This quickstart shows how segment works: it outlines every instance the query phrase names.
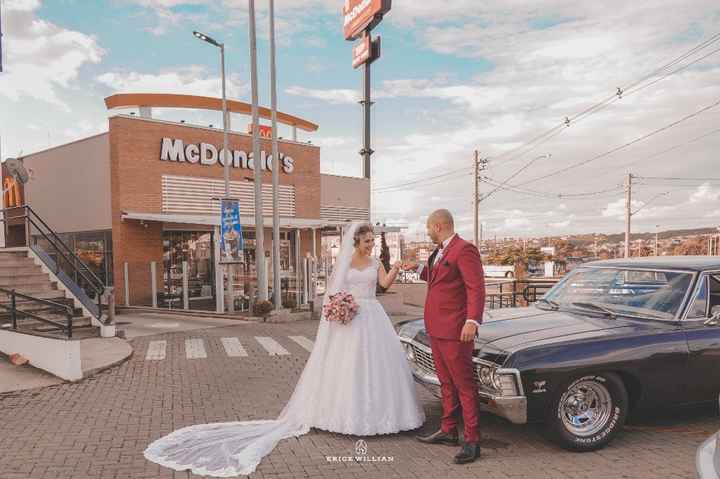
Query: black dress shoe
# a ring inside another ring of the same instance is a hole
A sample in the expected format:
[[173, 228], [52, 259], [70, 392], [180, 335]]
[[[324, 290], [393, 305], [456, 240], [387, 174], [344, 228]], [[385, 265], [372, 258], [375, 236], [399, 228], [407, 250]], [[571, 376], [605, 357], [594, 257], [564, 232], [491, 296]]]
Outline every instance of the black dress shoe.
[[458, 436], [457, 431], [447, 433], [439, 429], [438, 431], [429, 435], [425, 436], [416, 436], [417, 440], [424, 443], [433, 444], [458, 445]]
[[469, 463], [474, 461], [480, 457], [480, 448], [479, 443], [475, 442], [466, 442], [458, 453], [454, 458], [454, 462], [458, 464], [462, 464]]

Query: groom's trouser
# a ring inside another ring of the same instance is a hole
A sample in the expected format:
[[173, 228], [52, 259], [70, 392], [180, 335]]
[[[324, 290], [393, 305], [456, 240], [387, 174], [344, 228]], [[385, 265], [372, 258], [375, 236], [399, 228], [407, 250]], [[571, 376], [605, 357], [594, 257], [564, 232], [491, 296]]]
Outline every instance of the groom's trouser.
[[464, 342], [458, 340], [444, 339], [432, 337], [430, 341], [437, 374], [441, 387], [441, 392], [443, 413], [441, 421], [441, 429], [445, 432], [449, 432], [457, 428], [457, 416], [461, 408], [464, 425], [464, 442], [475, 442], [479, 441], [478, 393], [474, 375], [474, 369], [472, 359], [474, 341]]

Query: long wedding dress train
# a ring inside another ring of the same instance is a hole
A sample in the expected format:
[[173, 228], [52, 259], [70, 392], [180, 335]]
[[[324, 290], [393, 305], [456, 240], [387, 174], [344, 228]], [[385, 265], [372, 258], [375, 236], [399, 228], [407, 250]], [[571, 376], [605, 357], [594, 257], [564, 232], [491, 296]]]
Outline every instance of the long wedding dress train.
[[226, 477], [251, 474], [265, 455], [269, 454], [280, 440], [305, 434], [313, 427], [337, 433], [362, 436], [393, 433], [419, 428], [425, 420], [424, 411], [417, 397], [414, 382], [402, 348], [389, 318], [375, 296], [378, 262], [374, 259], [371, 265], [363, 270], [348, 268], [346, 275], [346, 288], [360, 305], [356, 316], [348, 326], [321, 320], [318, 329], [314, 346], [293, 393], [277, 419], [195, 425], [178, 430], [150, 444], [144, 454], [148, 460], [176, 470], [192, 470], [194, 474]]

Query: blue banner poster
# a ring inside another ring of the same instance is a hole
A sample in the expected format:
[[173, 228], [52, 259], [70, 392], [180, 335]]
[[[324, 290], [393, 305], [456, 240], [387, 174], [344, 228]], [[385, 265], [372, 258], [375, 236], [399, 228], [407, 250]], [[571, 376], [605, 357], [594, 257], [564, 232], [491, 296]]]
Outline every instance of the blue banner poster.
[[239, 201], [231, 199], [221, 199], [221, 225], [220, 248], [220, 263], [237, 263], [242, 262], [242, 252], [244, 247], [242, 233], [242, 227], [240, 222]]

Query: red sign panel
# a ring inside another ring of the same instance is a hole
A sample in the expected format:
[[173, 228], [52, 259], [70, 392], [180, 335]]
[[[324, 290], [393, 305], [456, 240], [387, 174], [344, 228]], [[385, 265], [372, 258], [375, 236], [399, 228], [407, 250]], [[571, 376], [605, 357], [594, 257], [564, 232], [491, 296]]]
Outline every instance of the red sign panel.
[[391, 7], [391, 0], [345, 0], [343, 11], [344, 36], [346, 40], [353, 40], [359, 37], [366, 28], [371, 29], [381, 21], [383, 15], [389, 11]]
[[[271, 139], [272, 137], [272, 128], [271, 126], [263, 125], [259, 125], [259, 131], [258, 129], [259, 137]], [[251, 123], [249, 124], [248, 125], [248, 134], [252, 134], [253, 132], [253, 124]]]
[[353, 56], [352, 67], [357, 68], [370, 60], [371, 54], [371, 41], [369, 35], [362, 38], [359, 43], [354, 46], [352, 50], [353, 52]]

